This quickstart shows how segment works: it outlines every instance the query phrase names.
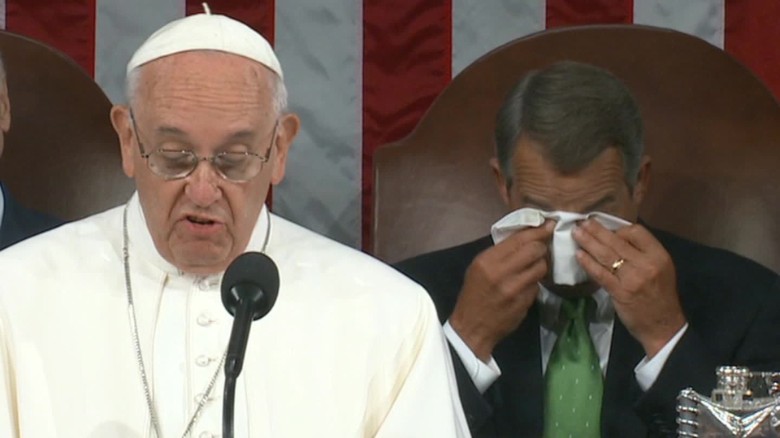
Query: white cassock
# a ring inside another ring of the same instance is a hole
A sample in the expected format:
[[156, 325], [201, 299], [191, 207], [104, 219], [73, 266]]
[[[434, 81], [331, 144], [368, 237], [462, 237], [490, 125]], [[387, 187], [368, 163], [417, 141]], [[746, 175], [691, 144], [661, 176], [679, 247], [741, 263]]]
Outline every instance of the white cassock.
[[[266, 252], [279, 266], [281, 287], [276, 305], [267, 316], [253, 324], [243, 369], [236, 391], [235, 437], [452, 437], [468, 435], [445, 342], [433, 306], [423, 289], [377, 260], [262, 211], [247, 250], [261, 250], [270, 221], [270, 236]], [[46, 233], [0, 253], [0, 437], [122, 437], [154, 436], [133, 341], [123, 265], [123, 208], [119, 207]], [[220, 275], [203, 278], [181, 273], [158, 254], [147, 229], [136, 194], [128, 205], [129, 265], [141, 349], [163, 437], [181, 437], [226, 348], [232, 323], [220, 300]], [[221, 373], [191, 433], [192, 438], [221, 436], [223, 378]]]

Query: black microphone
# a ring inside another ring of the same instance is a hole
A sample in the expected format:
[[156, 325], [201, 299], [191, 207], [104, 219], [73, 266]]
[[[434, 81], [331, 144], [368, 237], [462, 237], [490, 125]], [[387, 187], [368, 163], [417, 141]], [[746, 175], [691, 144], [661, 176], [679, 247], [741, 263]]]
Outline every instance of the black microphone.
[[223, 277], [221, 288], [222, 302], [229, 313], [234, 316], [233, 324], [224, 366], [225, 380], [223, 414], [223, 438], [233, 438], [233, 412], [236, 380], [241, 372], [252, 322], [266, 315], [274, 305], [278, 296], [279, 282], [278, 270], [273, 260], [264, 254], [256, 252], [248, 252], [238, 256], [228, 267]]

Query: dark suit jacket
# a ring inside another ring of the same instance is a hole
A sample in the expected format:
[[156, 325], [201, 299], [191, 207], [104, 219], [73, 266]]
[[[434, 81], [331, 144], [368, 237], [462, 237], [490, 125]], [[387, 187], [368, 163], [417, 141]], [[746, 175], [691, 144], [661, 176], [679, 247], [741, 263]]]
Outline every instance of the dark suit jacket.
[[[644, 393], [638, 386], [633, 369], [645, 355], [642, 347], [628, 332], [619, 320], [615, 321], [602, 405], [602, 435], [612, 437], [675, 436], [676, 397], [681, 389], [691, 387], [708, 397], [715, 384], [715, 368], [722, 364], [744, 365], [756, 370], [780, 370], [780, 279], [777, 274], [749, 260], [729, 252], [708, 247], [659, 231], [651, 230], [670, 254], [676, 267], [680, 299], [689, 327], [672, 352], [653, 386]], [[460, 395], [474, 437], [536, 437], [543, 433], [543, 398], [544, 384], [541, 361], [538, 311], [534, 306], [518, 329], [496, 346], [492, 354], [502, 371], [501, 377], [482, 396], [476, 389], [456, 354], [453, 354]], [[399, 263], [396, 267], [425, 287], [433, 298], [440, 319], [443, 323], [452, 312], [467, 268], [475, 256], [493, 244], [487, 237], [461, 246], [423, 255]]]
[[0, 185], [4, 199], [4, 209], [2, 219], [0, 226], [0, 250], [12, 245], [24, 239], [56, 227], [62, 224], [63, 221], [47, 215], [25, 208], [14, 200], [4, 186]]

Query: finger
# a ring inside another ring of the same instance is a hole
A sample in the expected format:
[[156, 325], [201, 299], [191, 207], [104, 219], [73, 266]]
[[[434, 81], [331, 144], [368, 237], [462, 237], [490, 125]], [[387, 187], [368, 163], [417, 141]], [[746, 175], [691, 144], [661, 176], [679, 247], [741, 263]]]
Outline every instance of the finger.
[[528, 303], [530, 298], [531, 302], [538, 294], [538, 283], [543, 279], [547, 272], [548, 268], [547, 260], [541, 259], [535, 262], [523, 271], [507, 277], [505, 281], [502, 285], [502, 294], [512, 297], [513, 300], [519, 300], [523, 303]]
[[515, 275], [527, 269], [538, 260], [542, 260], [547, 258], [548, 248], [547, 244], [537, 241], [531, 241], [519, 248], [509, 245], [497, 245], [484, 251], [476, 257], [472, 263], [472, 268], [477, 271], [482, 273], [482, 275], [497, 282], [501, 279], [510, 275]]
[[494, 246], [495, 250], [491, 252], [496, 261], [499, 262], [514, 258], [517, 254], [524, 253], [530, 250], [537, 251], [540, 249], [535, 247], [535, 244], [544, 243], [545, 247], [544, 252], [536, 256], [539, 257], [546, 255], [546, 245], [551, 239], [552, 234], [555, 225], [555, 221], [548, 221], [539, 227], [529, 228], [518, 231]]
[[508, 277], [507, 284], [514, 288], [523, 288], [529, 285], [536, 284], [544, 278], [548, 271], [549, 265], [546, 259], [542, 258], [535, 261], [524, 270], [515, 274], [515, 275]]
[[610, 266], [617, 260], [621, 258], [616, 251], [603, 242], [587, 229], [581, 226], [577, 226], [572, 232], [575, 242], [579, 245], [581, 249], [588, 253], [595, 261], [604, 266]]
[[[615, 275], [613, 273], [611, 269], [606, 267], [590, 254], [581, 249], [576, 251], [575, 255], [577, 260], [590, 277], [593, 280], [605, 289], [610, 295], [620, 291], [620, 279]], [[626, 268], [625, 264], [620, 269]]]
[[589, 219], [580, 224], [580, 228], [591, 235], [603, 245], [611, 249], [614, 255], [611, 259], [601, 260], [606, 266], [610, 266], [616, 260], [621, 258], [631, 260], [635, 260], [641, 257], [641, 251], [615, 232], [611, 231], [595, 220]]
[[643, 276], [650, 278], [655, 278], [664, 272], [670, 272], [674, 277], [674, 262], [664, 246], [644, 227], [638, 224], [632, 226], [627, 229], [621, 229], [621, 236], [641, 251], [644, 257], [633, 264], [636, 269], [641, 272]]
[[651, 253], [663, 249], [662, 245], [657, 240], [646, 228], [638, 224], [634, 224], [620, 229], [616, 231], [616, 234], [623, 239], [624, 239], [639, 251], [645, 253]]
[[506, 245], [514, 245], [521, 246], [527, 242], [536, 241], [548, 241], [552, 236], [556, 222], [553, 220], [546, 220], [543, 224], [537, 227], [529, 227], [516, 232], [500, 243], [506, 243]]

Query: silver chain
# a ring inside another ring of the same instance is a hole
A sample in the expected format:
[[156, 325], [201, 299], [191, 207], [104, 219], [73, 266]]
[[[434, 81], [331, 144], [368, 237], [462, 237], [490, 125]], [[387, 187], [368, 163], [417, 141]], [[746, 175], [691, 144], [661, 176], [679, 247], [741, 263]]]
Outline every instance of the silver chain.
[[[123, 258], [126, 292], [127, 296], [129, 317], [136, 357], [139, 367], [139, 371], [154, 433], [157, 438], [162, 438], [157, 412], [152, 395], [141, 348], [133, 296], [130, 272], [129, 255], [129, 241], [127, 219], [129, 202], [124, 206], [123, 217]], [[190, 434], [211, 394], [226, 360], [227, 350], [223, 354], [215, 371], [198, 402], [197, 406], [182, 435], [185, 438]], [[270, 214], [266, 208], [268, 222], [263, 245], [261, 251], [265, 253], [270, 235]]]

